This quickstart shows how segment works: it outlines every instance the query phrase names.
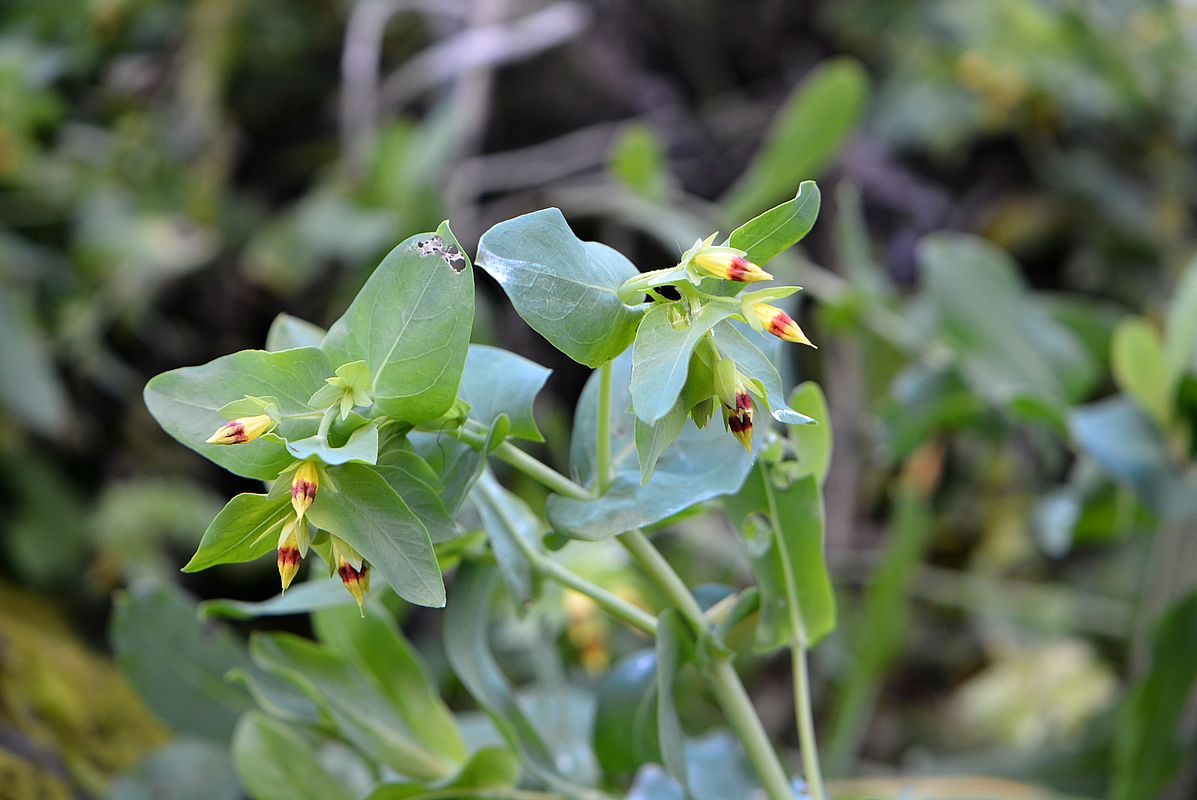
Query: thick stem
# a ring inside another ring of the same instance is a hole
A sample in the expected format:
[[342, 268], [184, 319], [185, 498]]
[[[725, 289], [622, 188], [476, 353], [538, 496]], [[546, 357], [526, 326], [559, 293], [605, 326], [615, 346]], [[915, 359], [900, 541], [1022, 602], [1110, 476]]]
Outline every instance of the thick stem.
[[327, 443], [327, 437], [339, 405], [335, 404], [325, 410], [321, 418], [317, 432], [317, 436], [321, 442]]
[[[709, 673], [720, 705], [741, 742], [763, 785], [770, 800], [790, 800], [792, 793], [784, 770], [744, 687], [728, 659], [713, 659]], [[641, 531], [632, 529], [616, 537], [654, 581], [697, 633], [706, 629], [700, 606], [680, 577]]]
[[600, 379], [596, 431], [596, 490], [598, 495], [604, 495], [611, 485], [611, 446], [610, 427], [612, 384], [612, 364], [608, 361], [599, 367]]
[[791, 654], [795, 701], [799, 740], [804, 772], [811, 800], [823, 800], [827, 797], [823, 782], [813, 721], [810, 689], [805, 645], [796, 641], [790, 648]]

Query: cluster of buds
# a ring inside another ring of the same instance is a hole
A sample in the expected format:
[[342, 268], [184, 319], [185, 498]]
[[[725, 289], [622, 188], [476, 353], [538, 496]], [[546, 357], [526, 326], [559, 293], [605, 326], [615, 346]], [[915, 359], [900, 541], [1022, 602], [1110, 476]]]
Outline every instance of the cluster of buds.
[[276, 427], [276, 422], [268, 413], [251, 416], [236, 418], [217, 429], [215, 433], [205, 441], [210, 444], [225, 445], [242, 444], [253, 441]]
[[743, 375], [738, 370], [734, 361], [725, 357], [717, 363], [715, 370], [715, 384], [716, 394], [722, 406], [725, 426], [748, 452], [752, 451], [753, 418], [753, 402]]

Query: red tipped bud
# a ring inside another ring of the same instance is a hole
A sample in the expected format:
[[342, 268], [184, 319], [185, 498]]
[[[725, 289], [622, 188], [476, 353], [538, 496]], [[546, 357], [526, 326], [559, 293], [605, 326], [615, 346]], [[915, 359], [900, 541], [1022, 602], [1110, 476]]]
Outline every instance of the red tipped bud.
[[786, 341], [808, 345], [812, 347], [816, 347], [809, 339], [793, 319], [786, 312], [779, 308], [765, 303], [752, 303], [752, 309], [764, 329], [770, 333]]
[[732, 409], [724, 406], [724, 414], [726, 426], [747, 452], [751, 453], [752, 447], [752, 436], [753, 428], [751, 400], [748, 407], [743, 409]]
[[297, 518], [288, 522], [284, 527], [279, 537], [277, 560], [283, 593], [289, 587], [297, 573], [301, 562], [309, 547], [309, 533], [306, 520]]
[[247, 443], [254, 440], [274, 428], [276, 423], [272, 417], [266, 414], [234, 419], [220, 428], [206, 441], [210, 444], [226, 445]]
[[[341, 559], [337, 570], [338, 574], [347, 590], [352, 594], [360, 609], [363, 609], [364, 596], [369, 590], [369, 565], [363, 561], [359, 570], [350, 563]], [[362, 613], [364, 617], [364, 609]]]
[[704, 250], [694, 256], [693, 263], [702, 271], [714, 277], [737, 282], [749, 282], [770, 280], [773, 276], [745, 258], [743, 254], [728, 248], [715, 247]]
[[309, 461], [305, 461], [300, 464], [293, 478], [291, 489], [291, 501], [298, 517], [302, 518], [313, 502], [319, 486], [319, 477], [316, 465]]

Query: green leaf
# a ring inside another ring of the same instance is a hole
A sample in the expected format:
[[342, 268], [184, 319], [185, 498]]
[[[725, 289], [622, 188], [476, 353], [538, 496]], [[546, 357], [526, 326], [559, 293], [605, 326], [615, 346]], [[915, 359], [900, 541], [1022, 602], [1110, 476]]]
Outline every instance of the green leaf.
[[1193, 259], [1188, 265], [1173, 296], [1168, 313], [1165, 341], [1165, 350], [1169, 387], [1168, 396], [1173, 399], [1185, 375], [1197, 369], [1197, 259]]
[[199, 606], [199, 614], [205, 618], [226, 618], [238, 620], [252, 619], [260, 617], [305, 614], [318, 609], [346, 605], [356, 606], [351, 595], [346, 591], [339, 578], [329, 578], [294, 584], [287, 592], [262, 601], [252, 602], [227, 599], [215, 599], [202, 602]]
[[[1135, 800], [1158, 796], [1182, 762], [1182, 752], [1177, 743], [1185, 707], [1197, 678], [1197, 592], [1175, 604], [1161, 620], [1153, 637], [1151, 670], [1134, 688], [1123, 706], [1115, 742], [1113, 784], [1110, 797], [1114, 800]], [[1191, 753], [1191, 743], [1185, 746], [1183, 753]]]
[[285, 313], [280, 313], [275, 318], [268, 330], [265, 349], [272, 352], [301, 347], [320, 347], [327, 332], [323, 328], [301, 319]]
[[166, 744], [154, 750], [132, 769], [116, 777], [105, 796], [111, 800], [241, 800], [245, 796], [236, 775], [227, 743], [187, 738], [174, 738]]
[[395, 619], [378, 604], [369, 604], [362, 619], [355, 607], [327, 608], [312, 614], [313, 627], [318, 639], [343, 658], [348, 658], [357, 668], [389, 701], [412, 731], [418, 732], [421, 743], [453, 762], [464, 760], [468, 751], [452, 714], [441, 700], [436, 687], [415, 649], [403, 636]]
[[638, 274], [636, 268], [618, 252], [602, 244], [578, 240], [557, 208], [549, 208], [500, 223], [484, 233], [479, 243], [478, 264], [499, 283], [524, 321], [570, 358], [593, 368], [612, 359], [629, 347], [642, 311], [625, 305], [618, 297], [618, 289], [628, 279]]
[[773, 360], [762, 351], [728, 320], [715, 327], [713, 332], [716, 345], [722, 354], [734, 360], [742, 373], [752, 380], [760, 382], [765, 392], [771, 415], [778, 421], [790, 425], [810, 425], [816, 420], [789, 407], [786, 403], [781, 379]]
[[1174, 396], [1164, 347], [1154, 326], [1146, 318], [1132, 317], [1121, 321], [1114, 330], [1111, 348], [1111, 367], [1115, 381], [1123, 392], [1131, 396], [1161, 427], [1166, 429], [1172, 417]]
[[524, 549], [540, 550], [540, 536], [544, 531], [541, 521], [523, 500], [502, 487], [488, 470], [484, 470], [471, 494], [501, 571], [513, 596], [522, 603], [530, 602], [533, 595], [533, 575], [527, 558]]
[[610, 159], [610, 171], [630, 191], [652, 200], [662, 200], [669, 184], [663, 147], [651, 128], [642, 123], [631, 123], [622, 128], [613, 148]]
[[418, 605], [441, 607], [446, 602], [443, 581], [428, 532], [402, 499], [375, 470], [363, 465], [349, 463], [329, 469], [329, 473], [338, 488], [338, 492], [320, 491], [307, 513], [313, 524], [345, 540], [365, 557], [374, 569], [400, 597]]
[[796, 475], [814, 474], [821, 486], [825, 481], [832, 459], [833, 433], [829, 412], [821, 387], [813, 381], [805, 381], [794, 390], [790, 397], [790, 406], [819, 424], [796, 426], [788, 429], [788, 435], [795, 449], [799, 471]]
[[441, 498], [444, 506], [451, 515], [459, 509], [486, 465], [486, 455], [504, 440], [508, 424], [506, 415], [501, 415], [496, 419], [482, 448], [474, 448], [458, 440], [434, 434], [416, 433], [408, 435], [416, 452], [434, 469], [442, 484]]
[[813, 227], [819, 212], [821, 199], [819, 190], [814, 181], [807, 180], [801, 183], [795, 197], [763, 213], [740, 226], [729, 236], [728, 245], [746, 251], [746, 259], [762, 267], [775, 257], [803, 239]]
[[[456, 270], [441, 253], [422, 255], [417, 243], [428, 241], [434, 234], [420, 234], [403, 241], [383, 260], [341, 318], [330, 329], [322, 345], [336, 365], [359, 360], [365, 361], [371, 372], [370, 393], [377, 409], [389, 416], [413, 423], [436, 419], [452, 406], [463, 369], [474, 312], [474, 289], [471, 269]], [[444, 222], [437, 231], [445, 246], [461, 248]]]
[[1040, 309], [1023, 283], [1016, 264], [1004, 251], [977, 237], [952, 233], [927, 235], [917, 248], [927, 296], [939, 322], [941, 338], [957, 353], [962, 374], [971, 387], [991, 402], [1006, 404], [1021, 398], [1030, 398], [1062, 415], [1065, 404], [1083, 397], [1097, 376], [1096, 366], [1077, 336]]
[[809, 74], [793, 91], [775, 118], [760, 150], [723, 201], [729, 220], [745, 219], [779, 201], [800, 181], [817, 176], [831, 161], [846, 142], [863, 111], [868, 91], [868, 78], [863, 68], [854, 60], [843, 58], [826, 61]]
[[514, 787], [518, 781], [521, 768], [516, 757], [505, 748], [487, 747], [476, 751], [456, 774], [444, 780], [428, 784], [401, 783], [378, 785], [364, 800], [448, 800], [449, 796], [455, 800], [484, 800], [498, 796], [508, 796], [504, 793], [496, 795], [495, 791]]
[[393, 450], [381, 456], [384, 461], [374, 468], [403, 500], [424, 525], [434, 545], [456, 538], [459, 532], [456, 524], [446, 510], [440, 497], [441, 485], [439, 477], [426, 462], [410, 450]]
[[757, 650], [768, 652], [796, 641], [811, 647], [835, 627], [835, 602], [823, 550], [824, 523], [822, 497], [816, 477], [808, 474], [784, 488], [775, 486], [767, 465], [758, 464], [740, 494], [724, 499], [728, 516], [741, 534], [761, 594], [761, 617], [757, 631]]
[[[662, 520], [702, 501], [739, 490], [752, 461], [733, 437], [714, 422], [701, 430], [688, 423], [673, 445], [661, 456], [651, 479], [642, 486], [634, 441], [635, 417], [629, 412], [631, 359], [627, 354], [612, 363], [611, 446], [614, 477], [611, 488], [603, 497], [592, 500], [579, 500], [557, 495], [550, 496], [547, 503], [548, 518], [556, 529], [576, 538], [600, 539]], [[589, 489], [594, 487], [596, 429], [599, 376], [597, 372], [589, 380], [578, 403], [571, 447], [571, 469]]]
[[478, 562], [466, 562], [460, 566], [455, 577], [453, 597], [445, 615], [445, 653], [454, 672], [481, 708], [486, 712], [505, 741], [520, 757], [520, 761], [531, 776], [567, 796], [587, 800], [596, 796], [594, 792], [578, 785], [559, 772], [554, 756], [522, 708], [510, 684], [499, 668], [489, 647], [490, 616], [497, 571]]
[[673, 407], [686, 382], [692, 354], [704, 335], [720, 322], [739, 312], [738, 306], [709, 302], [691, 319], [674, 320], [679, 313], [679, 306], [674, 304], [655, 304], [644, 317], [637, 332], [633, 349], [631, 379], [631, 398], [636, 417], [646, 423], [653, 423], [665, 416]]
[[459, 396], [470, 404], [469, 418], [480, 421], [489, 427], [500, 414], [505, 414], [511, 423], [507, 436], [539, 442], [544, 440], [535, 422], [534, 409], [535, 400], [551, 373], [549, 369], [508, 351], [490, 346], [471, 344], [466, 360]]
[[272, 480], [295, 460], [278, 437], [263, 437], [245, 444], [231, 445], [206, 444], [206, 439], [227, 421], [218, 413], [223, 406], [246, 397], [277, 397], [282, 418], [277, 433], [290, 441], [316, 433], [319, 415], [308, 409], [307, 401], [333, 371], [327, 357], [320, 349], [304, 347], [274, 353], [257, 350], [246, 350], [216, 359], [202, 366], [177, 369], [156, 376], [146, 386], [144, 396], [147, 407], [166, 432], [186, 446], [234, 473], [249, 478]]
[[657, 727], [662, 760], [667, 771], [675, 780], [689, 791], [685, 753], [685, 740], [677, 710], [675, 696], [675, 685], [682, 666], [693, 653], [692, 635], [677, 609], [667, 609], [659, 615], [656, 643], [656, 656], [657, 700], [656, 707]]
[[34, 319], [31, 300], [5, 287], [0, 293], [0, 376], [0, 406], [30, 428], [49, 437], [58, 437], [65, 427], [69, 408], [66, 395], [45, 344], [45, 338]]
[[668, 449], [682, 432], [688, 419], [692, 405], [688, 405], [684, 391], [675, 402], [674, 406], [667, 414], [650, 425], [637, 418], [634, 423], [635, 428], [634, 433], [636, 450], [640, 469], [640, 479], [641, 485], [648, 483], [651, 479], [660, 458]]
[[206, 529], [195, 554], [183, 568], [183, 572], [197, 572], [219, 564], [236, 563], [254, 560], [277, 548], [279, 535], [284, 522], [293, 515], [288, 497], [282, 494], [274, 497], [264, 494], [242, 493], [231, 499]]
[[203, 625], [199, 622], [194, 601], [180, 590], [169, 585], [142, 584], [117, 595], [110, 635], [111, 644], [121, 669], [159, 719], [178, 732], [225, 742], [241, 713], [252, 706], [245, 691], [227, 682], [224, 677], [231, 668], [249, 668], [250, 663], [239, 643], [225, 630]]
[[342, 446], [333, 446], [329, 440], [314, 436], [287, 443], [287, 450], [295, 459], [302, 460], [317, 458], [326, 465], [332, 466], [355, 462], [372, 465], [376, 462], [379, 444], [378, 424], [367, 424], [352, 432]]
[[428, 747], [424, 742], [418, 726], [410, 726], [397, 706], [344, 653], [291, 634], [254, 635], [251, 640], [250, 649], [254, 662], [267, 672], [290, 681], [317, 702], [342, 736], [366, 756], [404, 774], [422, 780], [436, 780], [450, 773], [453, 763]]
[[593, 745], [598, 761], [605, 771], [617, 773], [633, 771], [644, 763], [661, 762], [657, 709], [657, 657], [654, 649], [643, 649], [624, 656], [603, 679], [596, 691], [596, 710], [593, 729]]
[[285, 724], [255, 711], [247, 713], [238, 724], [232, 740], [233, 760], [242, 783], [252, 800], [354, 800], [351, 792], [321, 767], [316, 748], [305, 738]]

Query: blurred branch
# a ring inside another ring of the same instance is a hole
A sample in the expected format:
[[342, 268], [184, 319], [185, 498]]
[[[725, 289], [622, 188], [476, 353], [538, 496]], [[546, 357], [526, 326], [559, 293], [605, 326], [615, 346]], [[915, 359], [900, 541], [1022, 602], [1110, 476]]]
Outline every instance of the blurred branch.
[[388, 109], [402, 107], [427, 89], [445, 82], [466, 71], [495, 66], [519, 60], [566, 42], [578, 35], [590, 22], [590, 13], [584, 6], [572, 0], [565, 0], [513, 21], [471, 28], [434, 45], [405, 62], [382, 81], [379, 94], [381, 108]]

